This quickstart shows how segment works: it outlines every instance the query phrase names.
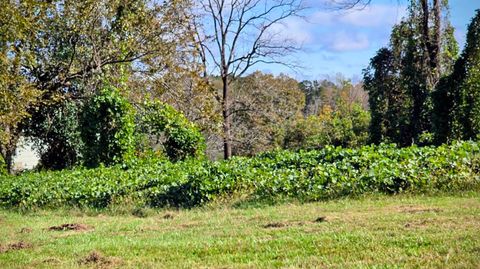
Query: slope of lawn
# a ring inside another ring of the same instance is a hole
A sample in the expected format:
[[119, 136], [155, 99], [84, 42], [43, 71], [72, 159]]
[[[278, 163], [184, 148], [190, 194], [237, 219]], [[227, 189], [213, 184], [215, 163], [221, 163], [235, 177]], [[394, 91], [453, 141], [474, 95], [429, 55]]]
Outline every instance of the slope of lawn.
[[223, 204], [211, 205], [190, 210], [163, 210], [142, 209], [130, 211], [123, 208], [94, 211], [69, 209], [61, 210], [39, 210], [26, 213], [9, 210], [0, 210], [0, 268], [200, 268], [343, 268], [347, 267], [404, 268], [480, 268], [480, 193], [472, 192], [467, 194], [426, 196], [398, 195], [394, 196], [372, 195], [356, 199], [346, 199], [302, 204], [298, 203], [287, 203], [276, 206]]

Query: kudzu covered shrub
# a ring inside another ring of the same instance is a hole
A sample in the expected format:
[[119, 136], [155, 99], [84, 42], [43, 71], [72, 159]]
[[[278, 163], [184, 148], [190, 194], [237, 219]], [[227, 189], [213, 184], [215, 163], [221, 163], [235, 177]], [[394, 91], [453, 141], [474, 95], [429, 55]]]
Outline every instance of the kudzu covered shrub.
[[165, 159], [144, 159], [128, 169], [120, 165], [90, 169], [81, 168], [67, 171], [27, 173], [17, 176], [0, 176], [0, 207], [36, 207], [75, 206], [101, 208], [123, 201], [135, 201], [141, 205], [157, 207], [171, 206], [186, 207], [193, 207], [236, 194], [247, 199], [262, 200], [274, 200], [278, 198], [291, 198], [303, 201], [314, 201], [370, 193], [394, 194], [407, 192], [420, 193], [446, 191], [480, 190], [480, 151], [479, 144], [475, 142], [457, 142], [450, 145], [444, 145], [437, 147], [413, 147], [399, 148], [394, 145], [365, 146], [357, 149], [349, 149], [328, 146], [320, 150], [294, 152], [290, 151], [281, 151], [266, 153], [253, 158], [235, 157], [227, 161], [213, 162], [203, 159], [190, 158], [183, 161], [172, 162]]
[[172, 161], [180, 161], [189, 158], [199, 158], [203, 157], [206, 146], [203, 135], [194, 123], [190, 122], [184, 115], [176, 110], [171, 106], [161, 102], [157, 101], [144, 104], [140, 111], [140, 125], [143, 133], [148, 136], [152, 136], [157, 140], [161, 142], [166, 155]]

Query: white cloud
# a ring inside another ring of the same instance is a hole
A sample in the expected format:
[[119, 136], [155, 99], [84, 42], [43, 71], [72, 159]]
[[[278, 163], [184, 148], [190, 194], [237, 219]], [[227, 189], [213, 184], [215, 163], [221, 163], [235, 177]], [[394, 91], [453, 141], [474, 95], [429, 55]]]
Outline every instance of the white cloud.
[[311, 25], [302, 18], [294, 17], [290, 17], [280, 23], [273, 25], [270, 31], [276, 38], [281, 39], [287, 39], [292, 41], [298, 44], [306, 44], [312, 42], [314, 38], [313, 35], [313, 31], [310, 29]]
[[335, 34], [331, 37], [329, 39], [328, 45], [328, 49], [339, 52], [363, 50], [368, 48], [370, 44], [368, 36], [366, 34], [358, 33], [353, 35], [343, 31]]
[[350, 11], [339, 17], [339, 20], [344, 23], [354, 26], [367, 27], [383, 27], [387, 25], [391, 26], [399, 22], [405, 14], [405, 7], [401, 6], [377, 5], [372, 5], [358, 11]]
[[310, 15], [308, 19], [311, 23], [322, 25], [334, 25], [341, 24], [346, 26], [367, 27], [380, 27], [391, 26], [399, 22], [406, 13], [405, 6], [395, 5], [370, 5], [360, 10], [355, 9], [341, 12], [333, 12], [319, 11]]
[[386, 42], [392, 26], [400, 21], [406, 13], [405, 6], [398, 5], [376, 4], [372, 4], [360, 10], [356, 9], [341, 12], [337, 11], [327, 11], [323, 10], [311, 13], [304, 18], [292, 17], [288, 18], [281, 23], [275, 24], [269, 32], [268, 38], [279, 41], [287, 39], [297, 44], [307, 45], [308, 50], [323, 50], [333, 52], [360, 51], [367, 49], [373, 44]]
[[322, 11], [318, 11], [320, 12], [316, 12], [309, 16], [308, 16], [307, 20], [312, 23], [315, 24], [326, 26], [332, 25], [335, 21], [335, 17], [338, 16], [338, 13], [328, 12]]

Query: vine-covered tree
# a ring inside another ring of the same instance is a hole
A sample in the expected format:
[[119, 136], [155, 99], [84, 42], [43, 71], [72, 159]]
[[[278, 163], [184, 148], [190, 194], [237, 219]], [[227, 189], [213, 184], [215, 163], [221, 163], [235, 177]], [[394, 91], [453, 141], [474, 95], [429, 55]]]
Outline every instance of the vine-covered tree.
[[442, 77], [451, 73], [451, 63], [456, 59], [458, 50], [453, 34], [453, 28], [448, 20], [448, 2], [437, 0], [430, 1], [424, 0], [411, 0], [408, 17], [394, 27], [391, 37], [390, 47], [385, 50], [380, 50], [364, 73], [366, 87], [371, 94], [370, 103], [372, 110], [372, 142], [378, 143], [382, 141], [396, 142], [403, 146], [413, 143], [431, 143], [431, 139], [433, 111], [432, 94]]
[[102, 164], [109, 165], [120, 163], [125, 163], [133, 159], [135, 148], [135, 112], [132, 105], [121, 95], [120, 90], [110, 86], [106, 86], [103, 90], [92, 96], [86, 103], [82, 114], [81, 125], [81, 135], [84, 145], [83, 152], [84, 164], [88, 167], [96, 167]]
[[396, 76], [393, 53], [389, 48], [383, 48], [378, 51], [376, 56], [371, 59], [369, 69], [365, 70], [364, 82], [365, 88], [369, 95], [369, 105], [371, 113], [370, 136], [371, 142], [376, 143], [385, 142], [391, 140], [398, 140], [397, 136], [392, 134], [397, 128], [396, 124], [388, 119], [391, 118], [397, 118], [398, 115], [392, 113], [391, 109], [395, 101], [392, 89], [397, 87], [398, 80]]
[[455, 63], [452, 74], [444, 78], [435, 93], [435, 132], [438, 142], [446, 142], [450, 140], [461, 139], [469, 139], [476, 138], [480, 133], [480, 30], [480, 10], [477, 10], [476, 15], [472, 20], [468, 27], [466, 44], [461, 56]]
[[462, 57], [464, 59], [465, 71], [465, 76], [461, 83], [460, 89], [461, 89], [460, 95], [463, 102], [462, 106], [465, 119], [463, 123], [463, 139], [468, 139], [475, 138], [480, 132], [480, 11], [477, 11], [476, 15], [473, 19], [468, 28], [467, 41]]

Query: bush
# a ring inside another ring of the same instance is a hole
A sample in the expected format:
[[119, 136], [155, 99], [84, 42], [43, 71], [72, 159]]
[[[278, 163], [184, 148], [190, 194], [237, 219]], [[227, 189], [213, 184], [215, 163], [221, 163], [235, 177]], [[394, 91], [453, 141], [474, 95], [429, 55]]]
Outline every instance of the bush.
[[435, 147], [416, 147], [398, 148], [394, 145], [365, 146], [357, 149], [350, 149], [328, 146], [321, 150], [293, 152], [289, 151], [269, 152], [253, 158], [237, 157], [227, 161], [215, 162], [191, 159], [186, 161], [173, 163], [165, 160], [145, 160], [139, 163], [133, 168], [127, 170], [119, 166], [51, 172], [27, 173], [17, 176], [0, 176], [0, 205], [6, 207], [51, 207], [68, 205], [100, 208], [127, 201], [136, 201], [137, 206], [149, 205], [157, 207], [170, 206], [191, 207], [198, 206], [221, 197], [228, 197], [235, 193], [251, 199], [271, 200], [288, 197], [305, 201], [314, 201], [367, 193], [380, 193], [393, 194], [405, 192], [419, 193], [443, 191], [455, 191], [480, 189], [480, 151], [479, 144], [474, 142], [459, 142], [454, 144]]
[[166, 154], [171, 161], [175, 161], [184, 160], [189, 157], [198, 158], [203, 156], [206, 146], [204, 138], [199, 129], [182, 114], [169, 105], [159, 102], [154, 102], [145, 104], [142, 113], [141, 124], [143, 133], [155, 137], [157, 141], [163, 138], [162, 145]]
[[134, 119], [135, 111], [129, 102], [120, 93], [118, 89], [111, 87], [107, 87], [95, 95], [86, 103], [83, 115], [81, 133], [85, 146], [84, 154], [83, 158], [86, 166], [91, 167], [98, 167], [101, 163], [108, 166], [115, 164], [127, 162], [134, 158], [135, 142], [135, 126]]

